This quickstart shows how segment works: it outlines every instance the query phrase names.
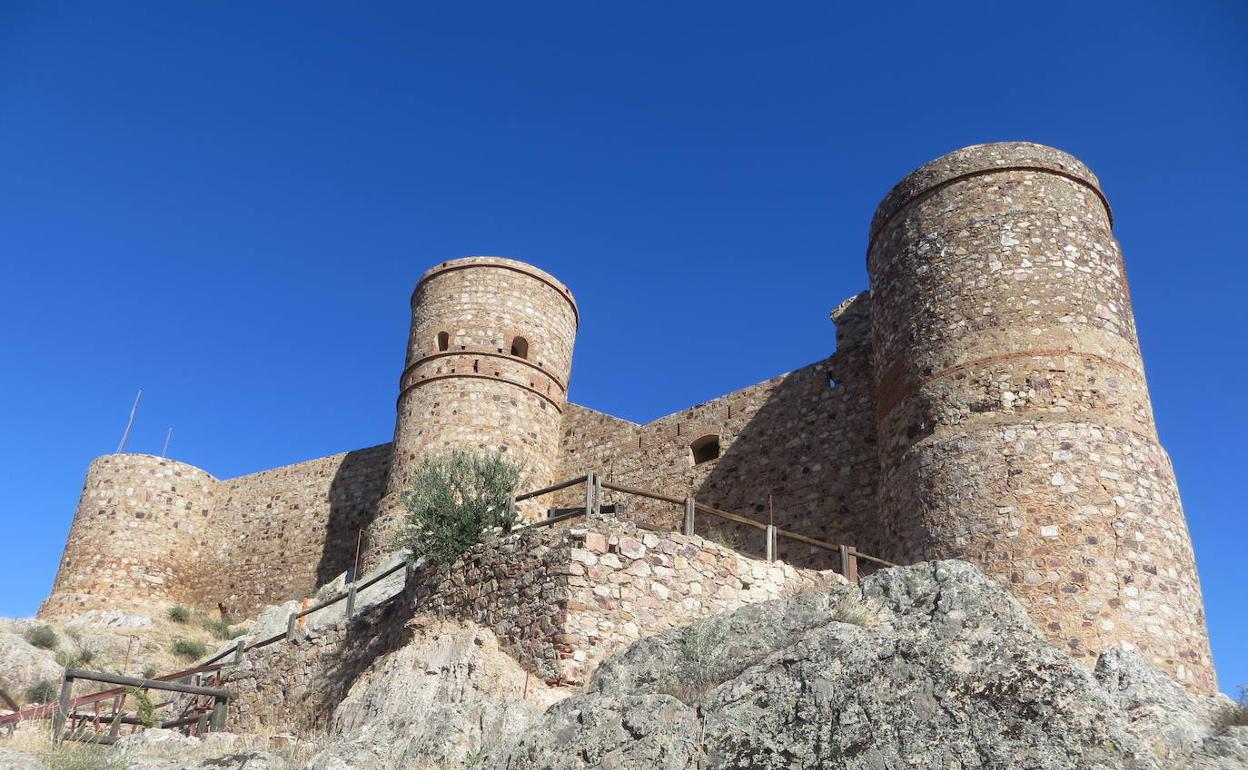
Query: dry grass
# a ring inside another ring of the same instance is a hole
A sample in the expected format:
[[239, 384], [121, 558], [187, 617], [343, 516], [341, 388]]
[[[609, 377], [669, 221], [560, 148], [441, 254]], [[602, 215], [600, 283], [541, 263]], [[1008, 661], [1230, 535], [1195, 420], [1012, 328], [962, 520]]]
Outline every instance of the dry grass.
[[866, 600], [855, 590], [851, 589], [844, 592], [831, 611], [832, 620], [867, 628], [874, 628], [879, 623], [879, 609], [870, 602]]
[[1216, 726], [1223, 731], [1232, 727], [1248, 726], [1248, 686], [1243, 685], [1239, 686], [1239, 697], [1237, 701], [1223, 709], [1216, 717]]

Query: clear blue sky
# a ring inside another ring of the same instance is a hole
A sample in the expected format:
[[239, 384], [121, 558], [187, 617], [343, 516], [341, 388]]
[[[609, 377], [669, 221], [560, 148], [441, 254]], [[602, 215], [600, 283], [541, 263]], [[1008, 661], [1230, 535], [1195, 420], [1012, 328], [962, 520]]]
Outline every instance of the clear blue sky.
[[226, 477], [389, 440], [407, 327], [406, 299], [420, 272], [437, 260], [471, 254], [507, 255], [537, 263], [570, 284], [584, 310], [570, 394], [575, 401], [636, 420], [650, 419], [822, 358], [835, 344], [828, 310], [866, 285], [864, 255], [869, 217], [885, 191], [915, 166], [964, 144], [1021, 138], [1074, 152], [1098, 172], [1117, 213], [1161, 435], [1175, 462], [1196, 546], [1223, 688], [1247, 681], [1244, 379], [1248, 129], [1248, 5], [1240, 2], [951, 4], [515, 3], [350, 3], [0, 3], [0, 514], [1, 614], [29, 615], [48, 592], [89, 459], [115, 449], [136, 387], [146, 388], [130, 450], [158, 453], [166, 426], [175, 426], [170, 455]]

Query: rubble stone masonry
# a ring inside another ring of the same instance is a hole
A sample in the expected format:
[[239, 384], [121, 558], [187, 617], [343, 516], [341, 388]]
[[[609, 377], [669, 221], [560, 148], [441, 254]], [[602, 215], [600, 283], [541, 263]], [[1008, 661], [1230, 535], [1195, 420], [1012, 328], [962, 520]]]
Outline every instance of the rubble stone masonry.
[[[245, 614], [261, 605], [306, 594], [352, 565], [359, 544], [366, 569], [388, 552], [401, 512], [398, 498], [419, 458], [452, 448], [499, 450], [525, 465], [527, 490], [594, 471], [610, 482], [698, 502], [900, 563], [955, 556], [975, 563], [1013, 590], [1044, 632], [1089, 666], [1107, 646], [1129, 641], [1193, 690], [1211, 691], [1214, 681], [1199, 582], [1173, 470], [1156, 434], [1122, 258], [1099, 180], [1076, 158], [1038, 144], [1010, 143], [969, 147], [930, 162], [907, 177], [883, 200], [871, 225], [867, 259], [870, 289], [835, 308], [836, 352], [805, 367], [641, 425], [566, 400], [579, 313], [568, 287], [536, 267], [492, 256], [438, 263], [421, 278], [411, 299], [412, 318], [392, 443], [223, 481], [182, 463], [139, 455], [109, 455], [92, 464], [52, 595], [40, 611], [48, 617], [125, 604], [180, 602]], [[698, 562], [706, 541], [642, 543], [645, 557], [629, 557], [622, 542], [586, 537], [586, 542], [551, 541], [544, 552], [516, 551], [513, 563], [491, 557], [449, 582], [422, 588], [424, 602], [504, 630], [534, 668], [554, 677], [580, 677], [577, 649], [592, 657], [628, 638], [666, 589], [679, 605], [696, 596], [655, 571]], [[605, 502], [639, 525], [679, 530], [683, 507], [608, 491]], [[698, 514], [695, 533], [748, 555], [762, 555], [762, 533]], [[834, 552], [781, 539], [777, 557], [797, 568], [838, 567]], [[584, 502], [582, 486], [521, 503], [525, 518]], [[557, 612], [540, 592], [560, 581], [566, 602]], [[777, 585], [775, 577], [761, 576], [752, 585]]]

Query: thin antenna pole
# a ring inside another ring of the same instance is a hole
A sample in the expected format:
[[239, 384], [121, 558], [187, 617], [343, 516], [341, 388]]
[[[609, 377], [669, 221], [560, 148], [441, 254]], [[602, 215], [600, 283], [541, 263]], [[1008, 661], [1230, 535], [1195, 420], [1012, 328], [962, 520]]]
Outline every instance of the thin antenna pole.
[[142, 395], [142, 388], [139, 388], [123, 435], [118, 447], [117, 453], [123, 452], [128, 441]]
[[162, 458], [166, 457], [167, 453], [168, 446], [172, 435], [173, 428], [170, 426], [167, 430], [166, 437], [165, 437], [161, 452], [161, 456]]
[[769, 494], [768, 500], [769, 516], [769, 524], [774, 525], [774, 516], [773, 497]]

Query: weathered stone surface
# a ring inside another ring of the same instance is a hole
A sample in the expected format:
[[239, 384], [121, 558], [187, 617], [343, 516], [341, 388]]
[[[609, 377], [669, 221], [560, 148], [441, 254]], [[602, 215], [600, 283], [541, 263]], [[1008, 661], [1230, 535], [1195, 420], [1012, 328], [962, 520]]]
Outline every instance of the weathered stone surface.
[[29, 688], [42, 681], [48, 681], [57, 684], [61, 680], [63, 669], [56, 661], [54, 652], [30, 645], [23, 637], [15, 633], [0, 631], [0, 688], [16, 699], [22, 699]]
[[470, 624], [418, 619], [413, 622], [414, 634], [406, 646], [379, 659], [352, 687], [336, 710], [329, 729], [334, 741], [311, 761], [307, 770], [384, 770], [388, 768], [457, 767], [519, 732], [540, 717], [544, 707], [567, 694], [538, 682], [501, 650], [493, 632]]
[[45, 770], [45, 764], [33, 756], [10, 748], [0, 747], [0, 768], [7, 770]]
[[[751, 605], [643, 640], [603, 663], [586, 693], [555, 706], [516, 742], [491, 754], [487, 766], [497, 768], [542, 767], [577, 768], [630, 767], [631, 750], [655, 766], [714, 768], [926, 768], [948, 770], [1025, 767], [1040, 770], [1110, 768], [1152, 770], [1171, 767], [1133, 734], [1127, 714], [1088, 671], [1042, 637], [1015, 599], [973, 567], [961, 562], [936, 562], [883, 571], [850, 588]], [[1183, 709], [1182, 688], [1171, 682], [1156, 709]], [[1147, 701], [1149, 688], [1128, 684], [1115, 690]], [[1230, 753], [1234, 736], [1216, 744]], [[1132, 669], [1123, 679], [1144, 679]], [[653, 726], [660, 713], [666, 729]]]

